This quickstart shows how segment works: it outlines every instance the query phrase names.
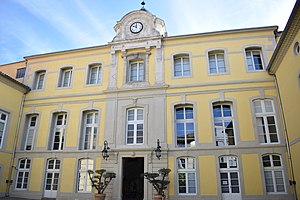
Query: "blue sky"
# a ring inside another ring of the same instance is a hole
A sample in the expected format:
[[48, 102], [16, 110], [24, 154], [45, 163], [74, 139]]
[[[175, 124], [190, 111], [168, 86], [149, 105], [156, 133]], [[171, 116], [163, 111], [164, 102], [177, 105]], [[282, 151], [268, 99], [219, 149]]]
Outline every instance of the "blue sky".
[[[22, 60], [24, 56], [86, 47], [106, 44], [112, 40], [115, 34], [113, 28], [117, 21], [121, 19], [123, 15], [133, 10], [141, 9], [141, 0], [0, 0], [0, 64], [8, 63]], [[183, 0], [146, 0], [146, 9], [158, 17], [164, 20], [166, 24], [169, 36], [243, 28], [278, 25], [280, 30], [283, 30], [294, 5], [296, 0]]]

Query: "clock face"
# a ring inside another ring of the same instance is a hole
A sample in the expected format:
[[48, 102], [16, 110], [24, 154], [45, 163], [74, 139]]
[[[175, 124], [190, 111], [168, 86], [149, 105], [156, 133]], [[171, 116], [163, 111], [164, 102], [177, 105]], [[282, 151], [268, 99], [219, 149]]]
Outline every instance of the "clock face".
[[130, 31], [133, 33], [137, 33], [141, 32], [143, 28], [143, 24], [140, 22], [134, 22], [130, 27]]

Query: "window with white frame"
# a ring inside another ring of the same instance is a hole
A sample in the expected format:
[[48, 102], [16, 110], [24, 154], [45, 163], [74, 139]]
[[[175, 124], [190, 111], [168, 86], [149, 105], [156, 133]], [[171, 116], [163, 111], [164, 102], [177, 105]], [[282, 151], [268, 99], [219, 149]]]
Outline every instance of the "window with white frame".
[[215, 134], [216, 146], [224, 146], [235, 145], [235, 138], [234, 123], [234, 119], [232, 111], [232, 107], [230, 103], [214, 103], [213, 106], [214, 126]]
[[17, 170], [16, 183], [15, 188], [18, 189], [22, 190], [27, 189], [28, 185], [29, 176], [31, 161], [30, 159], [20, 159], [19, 162]]
[[127, 126], [126, 130], [127, 136], [126, 138], [127, 144], [143, 144], [144, 140], [144, 112], [143, 108], [132, 108], [127, 110]]
[[181, 105], [175, 107], [175, 119], [176, 139], [176, 146], [179, 147], [191, 147], [195, 146], [195, 136], [194, 119], [193, 106], [191, 105]]
[[47, 163], [47, 166], [45, 180], [45, 196], [49, 196], [49, 192], [51, 194], [56, 194], [58, 189], [60, 173], [61, 161], [57, 159], [49, 159]]
[[96, 85], [101, 83], [102, 72], [102, 68], [101, 64], [91, 64], [90, 66], [89, 64], [88, 73], [88, 77], [87, 84], [90, 85]]
[[46, 71], [44, 70], [42, 71], [40, 71], [36, 72], [35, 79], [33, 87], [35, 90], [39, 90], [43, 89], [44, 85]]
[[212, 51], [208, 52], [209, 66], [209, 73], [212, 74], [219, 74], [226, 73], [227, 71], [225, 61], [225, 55], [223, 50], [219, 50], [215, 51]]
[[263, 99], [265, 100], [256, 100], [252, 103], [254, 103], [254, 107], [256, 120], [256, 126], [260, 143], [278, 143], [279, 141], [278, 134], [277, 130], [276, 115], [274, 107], [274, 103], [272, 100], [268, 99]]
[[267, 193], [282, 193], [286, 192], [285, 185], [284, 175], [283, 171], [283, 167], [281, 157], [280, 155], [263, 155], [262, 158], [264, 170], [264, 174], [265, 180], [266, 189]]
[[196, 194], [196, 166], [195, 159], [191, 157], [181, 157], [177, 159], [178, 173], [178, 190], [179, 194]]
[[246, 58], [248, 71], [262, 71], [264, 68], [262, 52], [261, 48], [246, 48], [245, 50], [246, 54]]
[[66, 132], [67, 114], [65, 113], [58, 113], [54, 115], [55, 117], [55, 122], [53, 132], [52, 145], [51, 149], [54, 150], [63, 150], [64, 142], [65, 132]]
[[239, 179], [238, 164], [238, 160], [236, 156], [223, 156], [219, 157], [220, 179], [221, 183], [221, 188], [222, 194], [236, 194], [240, 193]]
[[96, 140], [98, 128], [98, 112], [96, 111], [86, 111], [88, 112], [84, 112], [83, 121], [83, 129], [81, 139], [81, 149], [86, 150], [91, 150], [96, 148]]
[[25, 141], [24, 150], [32, 150], [33, 148], [35, 135], [37, 130], [37, 125], [38, 115], [31, 115], [27, 116], [27, 122], [26, 137]]
[[58, 87], [69, 87], [71, 86], [72, 76], [72, 67], [68, 67], [66, 68], [62, 68], [60, 72], [60, 75]]
[[88, 170], [93, 170], [94, 168], [94, 160], [90, 159], [81, 159], [79, 160], [78, 173], [78, 186], [77, 191], [80, 192], [91, 192], [92, 190], [92, 188], [88, 173]]
[[144, 62], [142, 61], [133, 61], [129, 63], [130, 67], [129, 65], [129, 82], [132, 82], [145, 81], [145, 73]]
[[8, 118], [8, 114], [0, 110], [0, 150], [3, 146], [5, 134], [6, 129], [7, 125]]
[[181, 55], [176, 55], [173, 57], [174, 67], [174, 77], [186, 77], [191, 76], [191, 70], [190, 63], [190, 59], [188, 54], [179, 54]]

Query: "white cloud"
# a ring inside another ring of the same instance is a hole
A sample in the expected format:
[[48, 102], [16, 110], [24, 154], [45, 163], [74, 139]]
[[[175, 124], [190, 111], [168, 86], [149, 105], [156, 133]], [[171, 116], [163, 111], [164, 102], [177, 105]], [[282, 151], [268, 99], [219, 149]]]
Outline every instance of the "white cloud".
[[[37, 17], [48, 23], [58, 31], [64, 35], [66, 39], [70, 41], [75, 46], [86, 46], [95, 44], [95, 38], [86, 27], [90, 23], [85, 20], [86, 16], [90, 19], [94, 20], [91, 15], [87, 14], [86, 9], [82, 6], [78, 8], [76, 6], [72, 7], [76, 4], [68, 4], [68, 2], [60, 1], [19, 1], [20, 4], [24, 6], [27, 10]], [[93, 27], [92, 23], [89, 27]], [[81, 12], [79, 11], [83, 11], [83, 15]]]

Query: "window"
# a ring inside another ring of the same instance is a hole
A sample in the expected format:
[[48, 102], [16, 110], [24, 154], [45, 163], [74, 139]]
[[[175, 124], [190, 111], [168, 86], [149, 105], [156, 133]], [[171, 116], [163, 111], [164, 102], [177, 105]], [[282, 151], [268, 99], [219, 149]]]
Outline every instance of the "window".
[[91, 64], [90, 66], [89, 64], [88, 75], [88, 79], [87, 84], [90, 85], [94, 85], [99, 84], [101, 83], [102, 69], [101, 64]]
[[208, 53], [209, 63], [209, 73], [212, 74], [218, 74], [225, 73], [227, 72], [225, 64], [224, 51], [220, 50], [221, 51], [212, 51]]
[[0, 109], [0, 149], [2, 148], [5, 134], [7, 123], [8, 118], [8, 114], [4, 112], [3, 113]]
[[133, 108], [127, 110], [127, 131], [126, 129], [127, 135], [127, 140], [126, 138], [127, 144], [141, 144], [143, 143], [144, 131], [144, 110], [141, 108]]
[[25, 76], [26, 68], [21, 68], [17, 69], [16, 79], [17, 78], [23, 78]]
[[67, 114], [65, 113], [59, 113], [55, 115], [55, 121], [54, 128], [53, 132], [52, 145], [51, 149], [54, 150], [63, 150], [64, 140], [66, 130]]
[[246, 56], [247, 66], [249, 71], [262, 71], [264, 68], [262, 56], [262, 52], [260, 48], [247, 48], [246, 51]]
[[84, 121], [83, 126], [83, 132], [82, 130], [83, 135], [81, 136], [82, 140], [81, 145], [81, 149], [87, 150], [87, 149], [91, 150], [96, 148], [96, 141], [98, 126], [98, 113], [95, 111], [88, 111], [90, 112], [85, 112], [83, 118]]
[[35, 90], [39, 90], [43, 89], [45, 78], [46, 71], [42, 70], [44, 71], [40, 71], [36, 72], [34, 83], [33, 87]]
[[265, 99], [267, 100], [255, 100], [254, 102], [254, 106], [256, 121], [256, 126], [260, 143], [278, 143], [279, 141], [277, 130], [276, 115], [275, 113], [273, 101], [271, 100]]
[[228, 104], [220, 104], [218, 103], [213, 105], [214, 126], [216, 143], [216, 146], [222, 146], [235, 145], [234, 122], [234, 119], [232, 113], [231, 105], [227, 103]]
[[142, 61], [136, 61], [134, 62], [130, 62], [129, 78], [129, 82], [131, 82], [144, 81], [145, 77], [144, 62]]
[[59, 83], [58, 87], [69, 87], [71, 86], [72, 74], [72, 68], [68, 67], [66, 68], [61, 69], [59, 81]]
[[16, 186], [15, 184], [16, 189], [27, 189], [28, 184], [29, 174], [31, 162], [31, 160], [27, 159], [20, 159], [19, 162], [17, 174], [16, 181]]
[[178, 55], [174, 56], [174, 76], [177, 77], [186, 77], [191, 75], [190, 65], [190, 61], [189, 56], [188, 54], [181, 54], [183, 55]]
[[177, 144], [176, 142], [177, 147], [190, 147], [195, 146], [195, 142], [194, 123], [194, 118], [193, 109], [192, 105], [186, 105], [182, 106], [177, 106], [175, 109], [175, 114], [176, 132], [176, 136]]
[[31, 150], [33, 149], [35, 134], [37, 130], [37, 122], [38, 116], [36, 115], [32, 115], [28, 116], [27, 124], [26, 137], [24, 150]]
[[262, 158], [264, 170], [264, 174], [265, 180], [266, 190], [268, 193], [272, 193], [285, 192], [285, 184], [283, 172], [283, 168], [281, 158], [281, 156], [277, 155], [263, 155]]
[[186, 157], [182, 157], [177, 159], [178, 167], [178, 184], [179, 194], [196, 194], [196, 175], [195, 164], [195, 160], [194, 158]]
[[56, 159], [49, 159], [47, 163], [46, 175], [45, 182], [45, 187], [44, 196], [47, 197], [56, 197], [57, 192], [59, 183], [60, 169], [61, 161]]
[[233, 156], [222, 156], [218, 158], [220, 159], [219, 160], [220, 175], [221, 187], [222, 195], [233, 194], [239, 194], [240, 192], [239, 181], [238, 164], [237, 157]]
[[88, 170], [93, 170], [94, 168], [94, 161], [91, 159], [81, 159], [79, 160], [78, 173], [78, 186], [77, 191], [80, 192], [91, 192], [92, 190], [92, 188], [91, 183], [89, 179]]

